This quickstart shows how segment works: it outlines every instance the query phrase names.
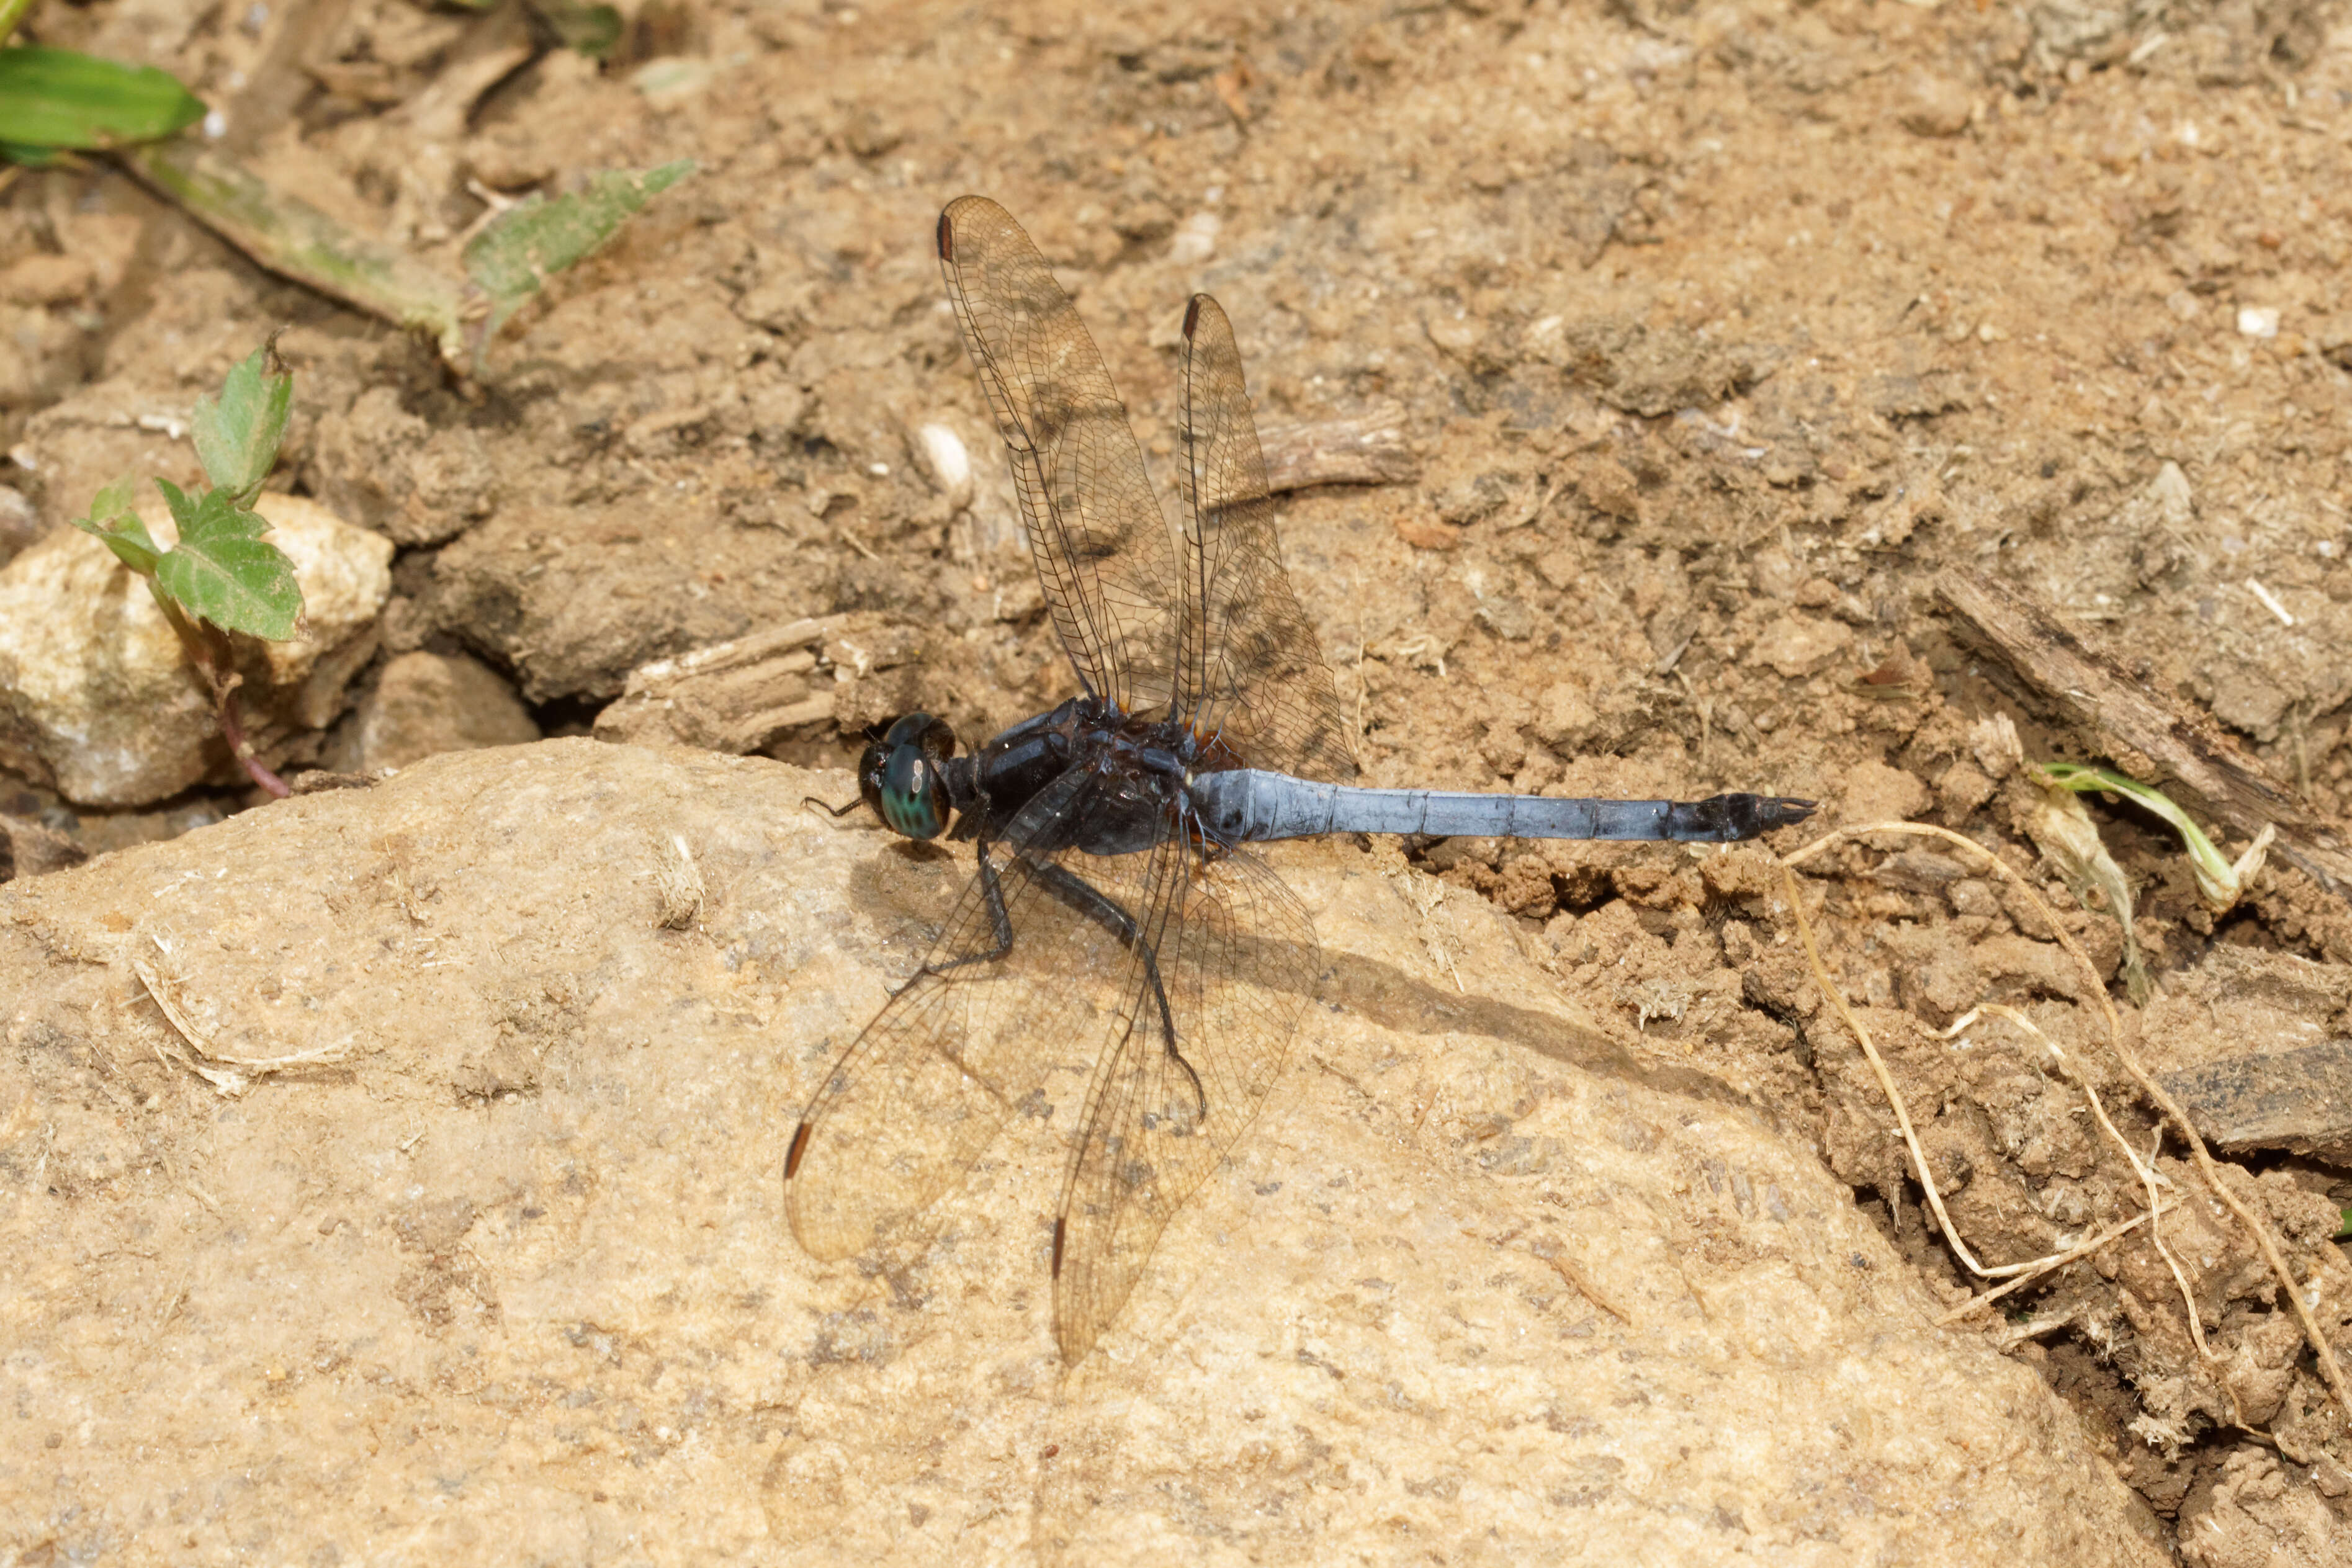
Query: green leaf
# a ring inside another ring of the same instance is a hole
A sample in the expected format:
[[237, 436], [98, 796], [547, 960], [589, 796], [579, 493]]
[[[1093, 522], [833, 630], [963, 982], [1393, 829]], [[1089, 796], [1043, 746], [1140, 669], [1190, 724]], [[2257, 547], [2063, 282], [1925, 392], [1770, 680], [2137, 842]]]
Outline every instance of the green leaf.
[[70, 155], [68, 150], [0, 141], [0, 162], [35, 169], [48, 168], [61, 163]]
[[154, 482], [158, 489], [164, 497], [173, 516], [176, 530], [184, 537], [194, 526], [201, 500], [190, 497], [171, 482], [158, 477]]
[[136, 482], [126, 478], [100, 490], [87, 517], [70, 519], [72, 525], [101, 539], [124, 565], [142, 576], [152, 577], [162, 551], [131, 506]]
[[180, 543], [200, 545], [225, 538], [257, 538], [271, 526], [257, 513], [241, 505], [227, 491], [209, 491], [198, 501], [194, 519], [181, 530]]
[[222, 629], [280, 642], [292, 636], [302, 611], [302, 598], [291, 561], [276, 546], [257, 538], [231, 533], [209, 535], [192, 542], [185, 539], [157, 563], [156, 584], [184, 607]]
[[619, 42], [623, 28], [622, 17], [613, 5], [583, 3], [579, 0], [532, 0], [531, 8], [563, 47], [590, 58], [604, 59]]
[[274, 465], [288, 419], [292, 384], [290, 374], [265, 372], [269, 349], [265, 345], [228, 371], [220, 398], [199, 397], [192, 418], [193, 440], [208, 476], [216, 489], [247, 500], [257, 490]]
[[0, 48], [0, 141], [37, 148], [97, 149], [167, 137], [203, 118], [205, 107], [170, 74], [152, 67], [132, 67], [74, 51], [32, 47]]
[[484, 341], [554, 275], [572, 266], [604, 245], [628, 217], [643, 208], [648, 200], [696, 169], [692, 160], [679, 160], [637, 173], [607, 170], [592, 176], [585, 190], [549, 201], [534, 193], [499, 215], [467, 246], [462, 257], [467, 274], [488, 298], [490, 309], [481, 335]]

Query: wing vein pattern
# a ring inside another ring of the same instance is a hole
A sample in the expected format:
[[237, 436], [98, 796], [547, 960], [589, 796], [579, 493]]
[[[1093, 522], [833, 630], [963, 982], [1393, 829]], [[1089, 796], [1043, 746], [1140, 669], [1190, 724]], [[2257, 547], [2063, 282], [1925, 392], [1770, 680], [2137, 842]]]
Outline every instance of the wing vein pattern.
[[[1089, 1090], [1063, 1196], [1063, 1259], [1055, 1284], [1055, 1327], [1066, 1360], [1076, 1365], [1131, 1294], [1162, 1231], [1254, 1120], [1283, 1069], [1293, 1033], [1316, 983], [1319, 957], [1310, 917], [1296, 897], [1259, 859], [1244, 851], [1203, 861], [1180, 838], [1156, 845], [1141, 880], [1144, 936], [1154, 948], [1176, 1034], [1171, 1041], [1143, 983], [1128, 987]], [[1139, 962], [1129, 978], [1145, 980]]]
[[[786, 1182], [787, 1214], [795, 1237], [814, 1257], [849, 1257], [877, 1244], [911, 1249], [929, 1239], [924, 1211], [961, 1178], [1016, 1109], [1044, 1110], [1039, 1092], [1057, 1058], [1075, 1040], [1091, 1038], [1089, 988], [1070, 979], [1118, 965], [1118, 938], [1059, 902], [1041, 881], [1047, 866], [1097, 880], [1098, 858], [1051, 848], [1090, 805], [1098, 779], [1076, 768], [1039, 792], [986, 851], [988, 869], [970, 878], [914, 978], [896, 993], [834, 1066], [805, 1114]], [[988, 883], [993, 875], [1014, 940], [1001, 954]]]
[[966, 342], [1009, 454], [1040, 583], [1059, 638], [1086, 689], [1132, 714], [1164, 711], [1174, 694], [1175, 617], [1181, 605], [1172, 541], [1121, 402], [1095, 342], [1039, 252], [1008, 213], [985, 198], [964, 197], [948, 206], [939, 226], [942, 270]]
[[1273, 501], [1232, 327], [1214, 299], [1201, 294], [1188, 307], [1185, 334], [1185, 434], [1187, 507], [1181, 706], [1201, 734], [1222, 737], [1250, 766], [1328, 782], [1346, 782], [1358, 771], [1329, 668], [1280, 559]]

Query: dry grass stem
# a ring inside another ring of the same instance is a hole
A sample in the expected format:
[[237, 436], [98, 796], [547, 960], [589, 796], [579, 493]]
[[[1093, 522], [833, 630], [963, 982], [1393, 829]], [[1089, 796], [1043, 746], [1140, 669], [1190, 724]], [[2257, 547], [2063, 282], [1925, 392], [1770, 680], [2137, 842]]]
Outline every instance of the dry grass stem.
[[2149, 1220], [2151, 1211], [2144, 1211], [2114, 1225], [2065, 1251], [2048, 1256], [2024, 1267], [2030, 1271], [2020, 1273], [2000, 1285], [1981, 1293], [1951, 1309], [1933, 1321], [1941, 1327], [1970, 1315], [1991, 1303], [2056, 1270], [2085, 1257]]
[[[236, 1097], [251, 1086], [251, 1075], [335, 1063], [352, 1054], [347, 1041], [268, 1058], [242, 1055], [218, 1048], [196, 1025], [181, 1000], [179, 978], [164, 976], [142, 958], [131, 956], [131, 967], [185, 1048], [166, 1052], [161, 1041], [154, 1046], [159, 1059], [169, 1063], [175, 1060], [226, 1097]], [[169, 952], [161, 939], [155, 939], [159, 949]]]
[[[2124, 1042], [2119, 1018], [2095, 967], [2042, 897], [2016, 871], [1982, 845], [1948, 829], [1893, 821], [1836, 830], [1783, 857], [1781, 863], [1803, 941], [1821, 989], [1858, 1039], [1894, 1108], [1920, 1178], [1952, 1247], [1972, 1271], [1990, 1277], [1994, 1272], [1979, 1265], [1952, 1230], [1893, 1080], [1822, 964], [1793, 878], [1793, 868], [1841, 841], [1879, 832], [1940, 839], [1982, 861], [2022, 894], [2085, 976], [2087, 990], [2104, 1018], [2110, 1050], [2149, 1102], [2158, 1107], [2190, 1152], [2200, 1176], [2216, 1198], [2234, 1215], [2255, 1243], [2294, 1312], [2323, 1376], [2341, 1409], [2352, 1416], [2352, 1398], [2341, 1365], [2286, 1263], [2270, 1229], [2230, 1188], [2180, 1104], [2156, 1082]], [[2150, 1239], [2170, 1269], [2189, 1307], [2190, 1327], [2201, 1356], [2210, 1359], [2184, 1270], [2162, 1239], [2160, 1226], [2151, 1223]], [[2029, 1264], [2007, 1266], [2000, 1273], [2038, 1267]], [[2145, 1171], [2142, 1162], [2133, 1157], [2134, 1169]]]

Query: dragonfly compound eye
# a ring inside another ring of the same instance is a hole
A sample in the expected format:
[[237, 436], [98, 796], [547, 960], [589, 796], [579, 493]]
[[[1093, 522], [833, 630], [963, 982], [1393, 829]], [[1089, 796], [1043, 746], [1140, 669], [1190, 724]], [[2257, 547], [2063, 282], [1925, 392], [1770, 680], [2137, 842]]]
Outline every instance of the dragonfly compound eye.
[[882, 753], [870, 801], [888, 828], [905, 836], [925, 841], [944, 832], [950, 812], [949, 795], [938, 764], [954, 748], [952, 734], [942, 722], [919, 713], [898, 719], [867, 754]]

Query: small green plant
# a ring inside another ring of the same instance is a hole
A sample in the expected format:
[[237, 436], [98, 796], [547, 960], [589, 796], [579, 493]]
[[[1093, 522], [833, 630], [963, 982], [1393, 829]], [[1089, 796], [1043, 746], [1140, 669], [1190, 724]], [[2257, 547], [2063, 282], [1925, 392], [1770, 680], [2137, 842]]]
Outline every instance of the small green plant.
[[289, 788], [256, 758], [239, 717], [231, 634], [285, 641], [299, 631], [304, 604], [292, 563], [281, 550], [260, 537], [270, 526], [251, 508], [273, 466], [289, 416], [292, 382], [277, 360], [273, 340], [230, 371], [218, 399], [199, 398], [192, 421], [193, 440], [211, 486], [191, 495], [160, 477], [154, 481], [172, 512], [179, 539], [170, 549], [161, 548], [133, 508], [137, 482], [126, 478], [100, 491], [87, 517], [72, 519], [75, 526], [100, 538], [124, 565], [142, 578], [214, 697], [220, 727], [241, 767], [267, 791], [282, 799]]
[[[205, 106], [173, 77], [152, 67], [131, 67], [74, 51], [6, 43], [32, 0], [0, 0], [0, 162], [46, 167], [79, 152], [101, 151], [266, 267], [399, 325], [431, 333], [448, 366], [465, 375], [481, 374], [490, 338], [555, 275], [592, 255], [656, 195], [695, 170], [690, 159], [638, 171], [609, 170], [589, 173], [579, 191], [549, 199], [535, 193], [493, 215], [462, 250], [460, 277], [399, 249], [368, 240], [290, 193], [274, 189], [215, 147], [176, 134], [205, 116]], [[600, 59], [618, 43], [623, 25], [617, 9], [591, 0], [528, 0], [550, 36], [565, 47]], [[452, 0], [464, 8], [491, 10], [498, 0]]]
[[2232, 908], [2266, 861], [2267, 849], [2276, 834], [2273, 827], [2265, 825], [2236, 862], [2231, 862], [2179, 806], [2153, 788], [2107, 768], [2057, 761], [2036, 766], [2050, 786], [2076, 793], [2111, 793], [2134, 801], [2171, 825], [2182, 839], [2203, 903], [2217, 915]]

